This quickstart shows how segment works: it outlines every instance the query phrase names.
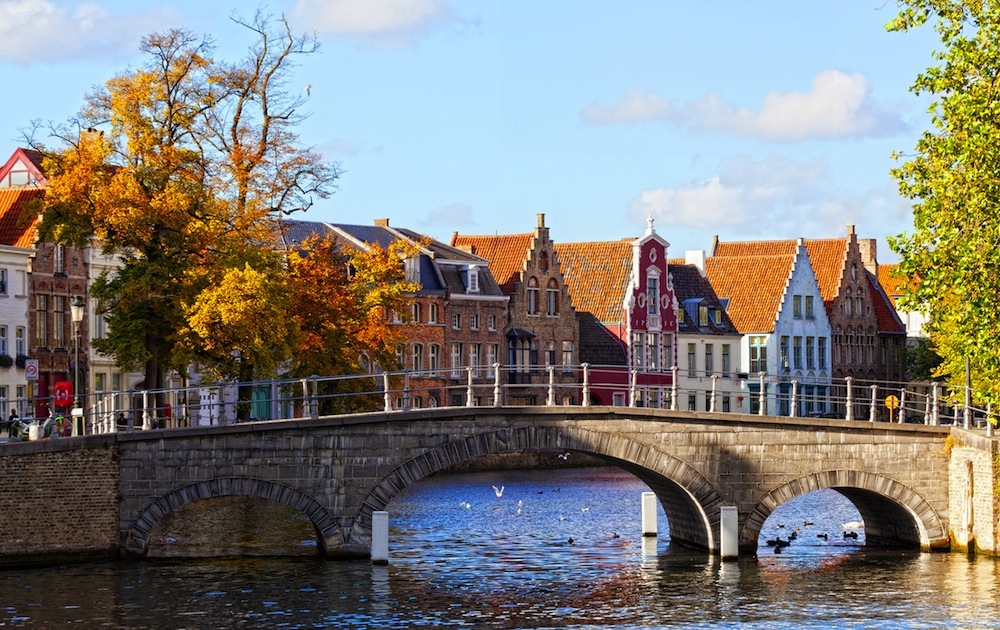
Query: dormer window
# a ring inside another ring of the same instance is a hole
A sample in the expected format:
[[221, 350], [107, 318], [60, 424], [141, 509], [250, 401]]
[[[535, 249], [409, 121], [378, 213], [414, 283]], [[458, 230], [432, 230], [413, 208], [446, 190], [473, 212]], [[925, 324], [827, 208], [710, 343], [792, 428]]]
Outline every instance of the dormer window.
[[709, 324], [709, 309], [707, 305], [700, 305], [698, 311], [699, 327], [707, 327]]
[[474, 266], [469, 266], [467, 273], [467, 284], [466, 282], [467, 293], [479, 293], [480, 290], [478, 276], [478, 268]]
[[419, 257], [410, 257], [404, 260], [405, 278], [408, 282], [420, 283]]

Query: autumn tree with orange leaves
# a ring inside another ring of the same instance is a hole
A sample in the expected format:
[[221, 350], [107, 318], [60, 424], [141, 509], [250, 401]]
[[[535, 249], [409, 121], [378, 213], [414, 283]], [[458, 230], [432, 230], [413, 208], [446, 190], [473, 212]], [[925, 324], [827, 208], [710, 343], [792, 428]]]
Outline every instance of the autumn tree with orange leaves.
[[[299, 334], [288, 373], [292, 376], [364, 374], [374, 364], [386, 369], [397, 368], [396, 348], [405, 340], [405, 329], [389, 323], [389, 311], [406, 312], [410, 294], [420, 289], [417, 284], [406, 280], [402, 261], [418, 254], [419, 244], [403, 240], [394, 241], [387, 249], [372, 244], [365, 249], [343, 248], [333, 238], [314, 235], [302, 243], [301, 247], [288, 255], [288, 288], [292, 317]], [[325, 381], [320, 384], [325, 413], [331, 413], [334, 409], [355, 411], [365, 409], [365, 399], [360, 397], [336, 398], [330, 395], [354, 392], [369, 385], [355, 379], [340, 381]], [[378, 403], [374, 400], [369, 400], [368, 408]]]
[[[184, 370], [186, 361], [197, 355], [212, 370], [232, 375], [232, 356], [241, 357], [234, 376], [260, 375], [280, 364], [281, 353], [291, 347], [294, 329], [271, 337], [283, 315], [282, 282], [274, 277], [282, 268], [276, 240], [276, 218], [305, 208], [333, 192], [340, 169], [300, 143], [295, 131], [305, 97], [286, 88], [295, 61], [318, 50], [315, 38], [295, 36], [284, 19], [274, 20], [259, 13], [250, 21], [237, 20], [255, 39], [244, 59], [232, 63], [215, 59], [212, 41], [180, 28], [145, 36], [140, 46], [146, 61], [138, 68], [121, 73], [88, 95], [78, 116], [63, 126], [34, 127], [26, 133], [30, 144], [43, 153], [48, 184], [40, 235], [47, 240], [78, 245], [93, 241], [124, 263], [116, 273], [98, 278], [91, 291], [108, 324], [108, 337], [94, 341], [95, 348], [114, 357], [122, 369], [144, 368], [146, 387], [161, 387], [168, 369]], [[51, 149], [35, 139], [46, 130], [59, 144]], [[239, 325], [229, 318], [242, 315]]]

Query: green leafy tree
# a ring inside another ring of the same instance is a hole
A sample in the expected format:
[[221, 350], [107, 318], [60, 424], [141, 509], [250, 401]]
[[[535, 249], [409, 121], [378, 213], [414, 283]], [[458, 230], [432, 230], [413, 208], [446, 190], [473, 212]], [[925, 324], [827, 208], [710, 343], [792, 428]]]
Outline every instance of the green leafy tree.
[[[61, 145], [52, 150], [33, 140], [42, 128], [38, 124], [27, 133], [30, 144], [44, 153], [48, 183], [41, 229], [43, 238], [80, 245], [93, 239], [106, 253], [120, 256], [124, 266], [113, 275], [99, 278], [93, 290], [110, 328], [108, 336], [94, 345], [128, 369], [143, 365], [147, 387], [161, 386], [168, 369], [181, 369], [191, 355], [223, 357], [225, 349], [188, 346], [207, 340], [199, 331], [224, 320], [206, 312], [221, 305], [216, 282], [240, 283], [266, 293], [271, 285], [253, 283], [250, 275], [268, 269], [267, 254], [276, 248], [275, 217], [304, 209], [332, 192], [340, 170], [300, 143], [295, 132], [305, 97], [286, 88], [295, 60], [319, 49], [315, 38], [294, 36], [287, 23], [258, 13], [251, 21], [238, 20], [255, 39], [246, 56], [234, 63], [214, 59], [212, 41], [181, 29], [147, 35], [140, 46], [146, 60], [139, 68], [121, 73], [88, 95], [78, 116], [65, 125], [47, 127]], [[236, 344], [228, 350], [256, 363], [240, 368], [256, 373], [276, 361]], [[268, 330], [274, 323], [258, 316], [244, 324]], [[222, 360], [210, 366], [225, 374], [231, 372]]]
[[930, 317], [925, 329], [943, 360], [933, 373], [950, 377], [956, 386], [964, 385], [965, 359], [970, 358], [974, 398], [980, 402], [1000, 403], [1000, 309], [996, 308], [1000, 287], [1000, 81], [1000, 5], [970, 0], [900, 0], [900, 14], [886, 26], [890, 31], [905, 31], [931, 25], [940, 37], [942, 48], [933, 54], [935, 63], [917, 77], [911, 91], [931, 97], [930, 128], [921, 135], [913, 155], [895, 155], [899, 164], [893, 171], [903, 196], [913, 200], [913, 232], [890, 239], [890, 245], [901, 257], [900, 271], [913, 280], [903, 301], [903, 307], [919, 310]]

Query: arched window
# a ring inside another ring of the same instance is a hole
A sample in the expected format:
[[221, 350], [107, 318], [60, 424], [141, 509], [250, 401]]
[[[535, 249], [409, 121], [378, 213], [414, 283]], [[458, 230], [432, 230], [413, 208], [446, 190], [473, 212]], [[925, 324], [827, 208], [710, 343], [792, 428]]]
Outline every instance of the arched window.
[[537, 315], [538, 313], [539, 294], [538, 281], [534, 276], [528, 279], [527, 288], [527, 313], [530, 315]]
[[557, 316], [559, 313], [559, 288], [558, 283], [555, 278], [550, 278], [547, 287], [547, 315], [552, 316]]

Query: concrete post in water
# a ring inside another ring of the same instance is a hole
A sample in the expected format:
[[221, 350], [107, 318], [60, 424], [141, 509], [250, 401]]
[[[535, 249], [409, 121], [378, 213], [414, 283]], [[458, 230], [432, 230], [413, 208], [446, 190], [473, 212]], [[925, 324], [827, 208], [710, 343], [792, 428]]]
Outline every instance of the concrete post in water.
[[651, 492], [642, 492], [642, 508], [641, 512], [642, 530], [643, 537], [653, 537], [657, 536], [657, 501], [655, 493]]
[[905, 423], [905, 416], [906, 394], [906, 388], [901, 388], [899, 404], [898, 421], [899, 424]]
[[371, 562], [374, 564], [388, 564], [388, 512], [384, 511], [376, 511], [372, 513], [372, 529]]
[[721, 557], [722, 561], [734, 561], [738, 559], [738, 511], [736, 506], [722, 506], [720, 509], [720, 525]]
[[547, 406], [553, 406], [556, 404], [555, 383], [555, 371], [554, 366], [550, 365], [548, 368], [548, 383]]
[[501, 386], [500, 363], [493, 363], [494, 377], [494, 407], [498, 407], [502, 405], [502, 391]]
[[759, 406], [758, 415], [766, 415], [766, 402], [765, 379], [765, 372], [762, 371], [758, 373], [759, 379]]
[[384, 401], [384, 412], [389, 413], [392, 409], [391, 403], [390, 382], [390, 378], [388, 372], [384, 370], [383, 375], [383, 389], [384, 393], [383, 397]]
[[670, 410], [674, 411], [678, 411], [678, 369], [676, 365], [671, 367], [672, 376], [671, 393], [671, 403]]
[[793, 379], [791, 382], [791, 396], [790, 403], [789, 416], [793, 418], [797, 416], [797, 389], [798, 381]]
[[854, 419], [853, 408], [853, 397], [852, 384], [853, 378], [849, 376], [845, 377], [846, 389], [846, 400], [845, 419], [850, 421]]
[[938, 382], [932, 382], [932, 399], [931, 422], [931, 426], [939, 426], [940, 423], [938, 397]]
[[467, 381], [466, 402], [466, 406], [470, 407], [474, 406], [475, 402], [473, 382], [474, 375], [472, 365], [467, 368]]
[[630, 370], [629, 393], [629, 407], [637, 407], [637, 392], [636, 388], [637, 370], [633, 368]]
[[582, 363], [583, 383], [581, 405], [589, 408], [590, 404], [589, 363]]
[[718, 380], [718, 375], [713, 374], [711, 378], [712, 378], [712, 387], [710, 405], [709, 411], [714, 413], [716, 410], [717, 384]]

